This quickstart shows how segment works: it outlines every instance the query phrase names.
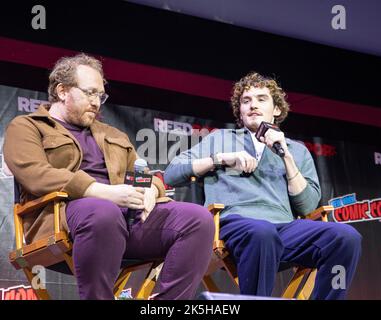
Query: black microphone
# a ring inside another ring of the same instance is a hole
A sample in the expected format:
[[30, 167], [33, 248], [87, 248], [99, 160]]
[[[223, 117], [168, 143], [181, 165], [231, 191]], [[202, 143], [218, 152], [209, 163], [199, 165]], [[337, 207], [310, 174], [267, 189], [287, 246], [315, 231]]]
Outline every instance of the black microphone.
[[148, 170], [148, 162], [143, 159], [136, 159], [134, 163], [134, 167], [135, 175], [143, 173], [145, 173], [146, 167]]
[[146, 167], [148, 170], [148, 165], [146, 160], [139, 158], [140, 159], [136, 159], [134, 163], [134, 169], [135, 173], [145, 173]]
[[[266, 122], [262, 121], [260, 125], [255, 134], [256, 137], [259, 142], [260, 140], [260, 138], [264, 136], [268, 129], [272, 129], [277, 131], [281, 131], [280, 130], [276, 125]], [[273, 147], [277, 155], [278, 155], [283, 158], [285, 156], [285, 152], [284, 150], [279, 142], [274, 142]]]
[[[134, 163], [134, 172], [127, 172], [126, 174], [125, 183], [132, 186], [137, 187], [147, 187], [147, 188], [151, 187], [152, 180], [153, 178], [151, 174], [145, 173], [149, 171], [147, 161], [143, 159], [136, 159]], [[142, 210], [129, 209], [128, 224], [130, 230], [138, 214], [140, 214]]]
[[151, 187], [153, 177], [149, 172], [147, 161], [143, 159], [136, 159], [134, 163], [134, 172], [130, 171], [126, 172], [125, 183], [129, 185], [131, 185], [135, 187], [147, 187], [147, 188]]
[[134, 184], [132, 184], [136, 187], [143, 187], [150, 188], [152, 183], [153, 177], [149, 172], [147, 161], [143, 159], [136, 159], [134, 163]]

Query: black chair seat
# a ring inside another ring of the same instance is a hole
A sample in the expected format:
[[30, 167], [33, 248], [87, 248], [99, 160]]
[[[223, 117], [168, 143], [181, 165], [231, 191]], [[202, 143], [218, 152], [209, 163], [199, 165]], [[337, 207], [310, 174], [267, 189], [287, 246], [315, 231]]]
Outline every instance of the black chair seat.
[[283, 261], [282, 263], [281, 261], [278, 269], [278, 272], [281, 272], [294, 267], [298, 267], [298, 265], [294, 263], [289, 262], [285, 262]]

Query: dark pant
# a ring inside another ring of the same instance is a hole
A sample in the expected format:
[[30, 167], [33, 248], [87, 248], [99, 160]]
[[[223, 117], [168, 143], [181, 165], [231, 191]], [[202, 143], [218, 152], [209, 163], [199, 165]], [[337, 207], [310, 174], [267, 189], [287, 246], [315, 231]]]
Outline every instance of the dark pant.
[[171, 202], [156, 205], [144, 224], [138, 218], [130, 227], [127, 222], [129, 215], [127, 209], [122, 209], [110, 201], [94, 198], [84, 198], [68, 202], [66, 210], [67, 220], [73, 242], [73, 257], [80, 298], [85, 299], [113, 299], [113, 286], [119, 273], [122, 259], [140, 259], [144, 260], [161, 258], [165, 260], [157, 285], [158, 294], [154, 299], [192, 299], [207, 268], [211, 257], [214, 232], [214, 225], [212, 216], [205, 208], [191, 203]]
[[[267, 221], [248, 218], [233, 214], [222, 219], [220, 234], [237, 265], [238, 275], [241, 293], [262, 296], [270, 296], [273, 289], [276, 275], [281, 261], [318, 269], [315, 285], [311, 299], [345, 299], [346, 289], [350, 286], [361, 252], [361, 235], [351, 226], [337, 223], [306, 220], [299, 219], [286, 224], [274, 224]], [[344, 282], [338, 278], [339, 270], [345, 270]]]

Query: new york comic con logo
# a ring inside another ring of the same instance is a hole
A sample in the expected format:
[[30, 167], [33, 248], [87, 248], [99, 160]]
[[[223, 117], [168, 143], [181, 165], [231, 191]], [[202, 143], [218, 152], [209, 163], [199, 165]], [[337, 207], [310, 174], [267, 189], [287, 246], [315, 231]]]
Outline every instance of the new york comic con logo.
[[29, 286], [19, 285], [20, 286], [16, 286], [7, 288], [0, 288], [0, 300], [38, 300], [36, 295], [33, 289]]
[[357, 222], [377, 220], [381, 220], [381, 199], [377, 199], [358, 201], [356, 199], [356, 195], [357, 194], [353, 193], [329, 200], [329, 204], [333, 206], [334, 210], [332, 214], [332, 218], [337, 222], [344, 223], [352, 223]]

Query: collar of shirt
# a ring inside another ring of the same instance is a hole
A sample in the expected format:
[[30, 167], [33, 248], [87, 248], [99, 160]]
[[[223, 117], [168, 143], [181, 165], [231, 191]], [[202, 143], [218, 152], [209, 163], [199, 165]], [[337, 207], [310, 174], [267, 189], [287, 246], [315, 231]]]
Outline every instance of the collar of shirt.
[[250, 130], [251, 137], [254, 144], [256, 154], [256, 158], [257, 162], [259, 162], [262, 156], [265, 146], [265, 144], [257, 140], [257, 138], [255, 136], [255, 132], [251, 132]]

